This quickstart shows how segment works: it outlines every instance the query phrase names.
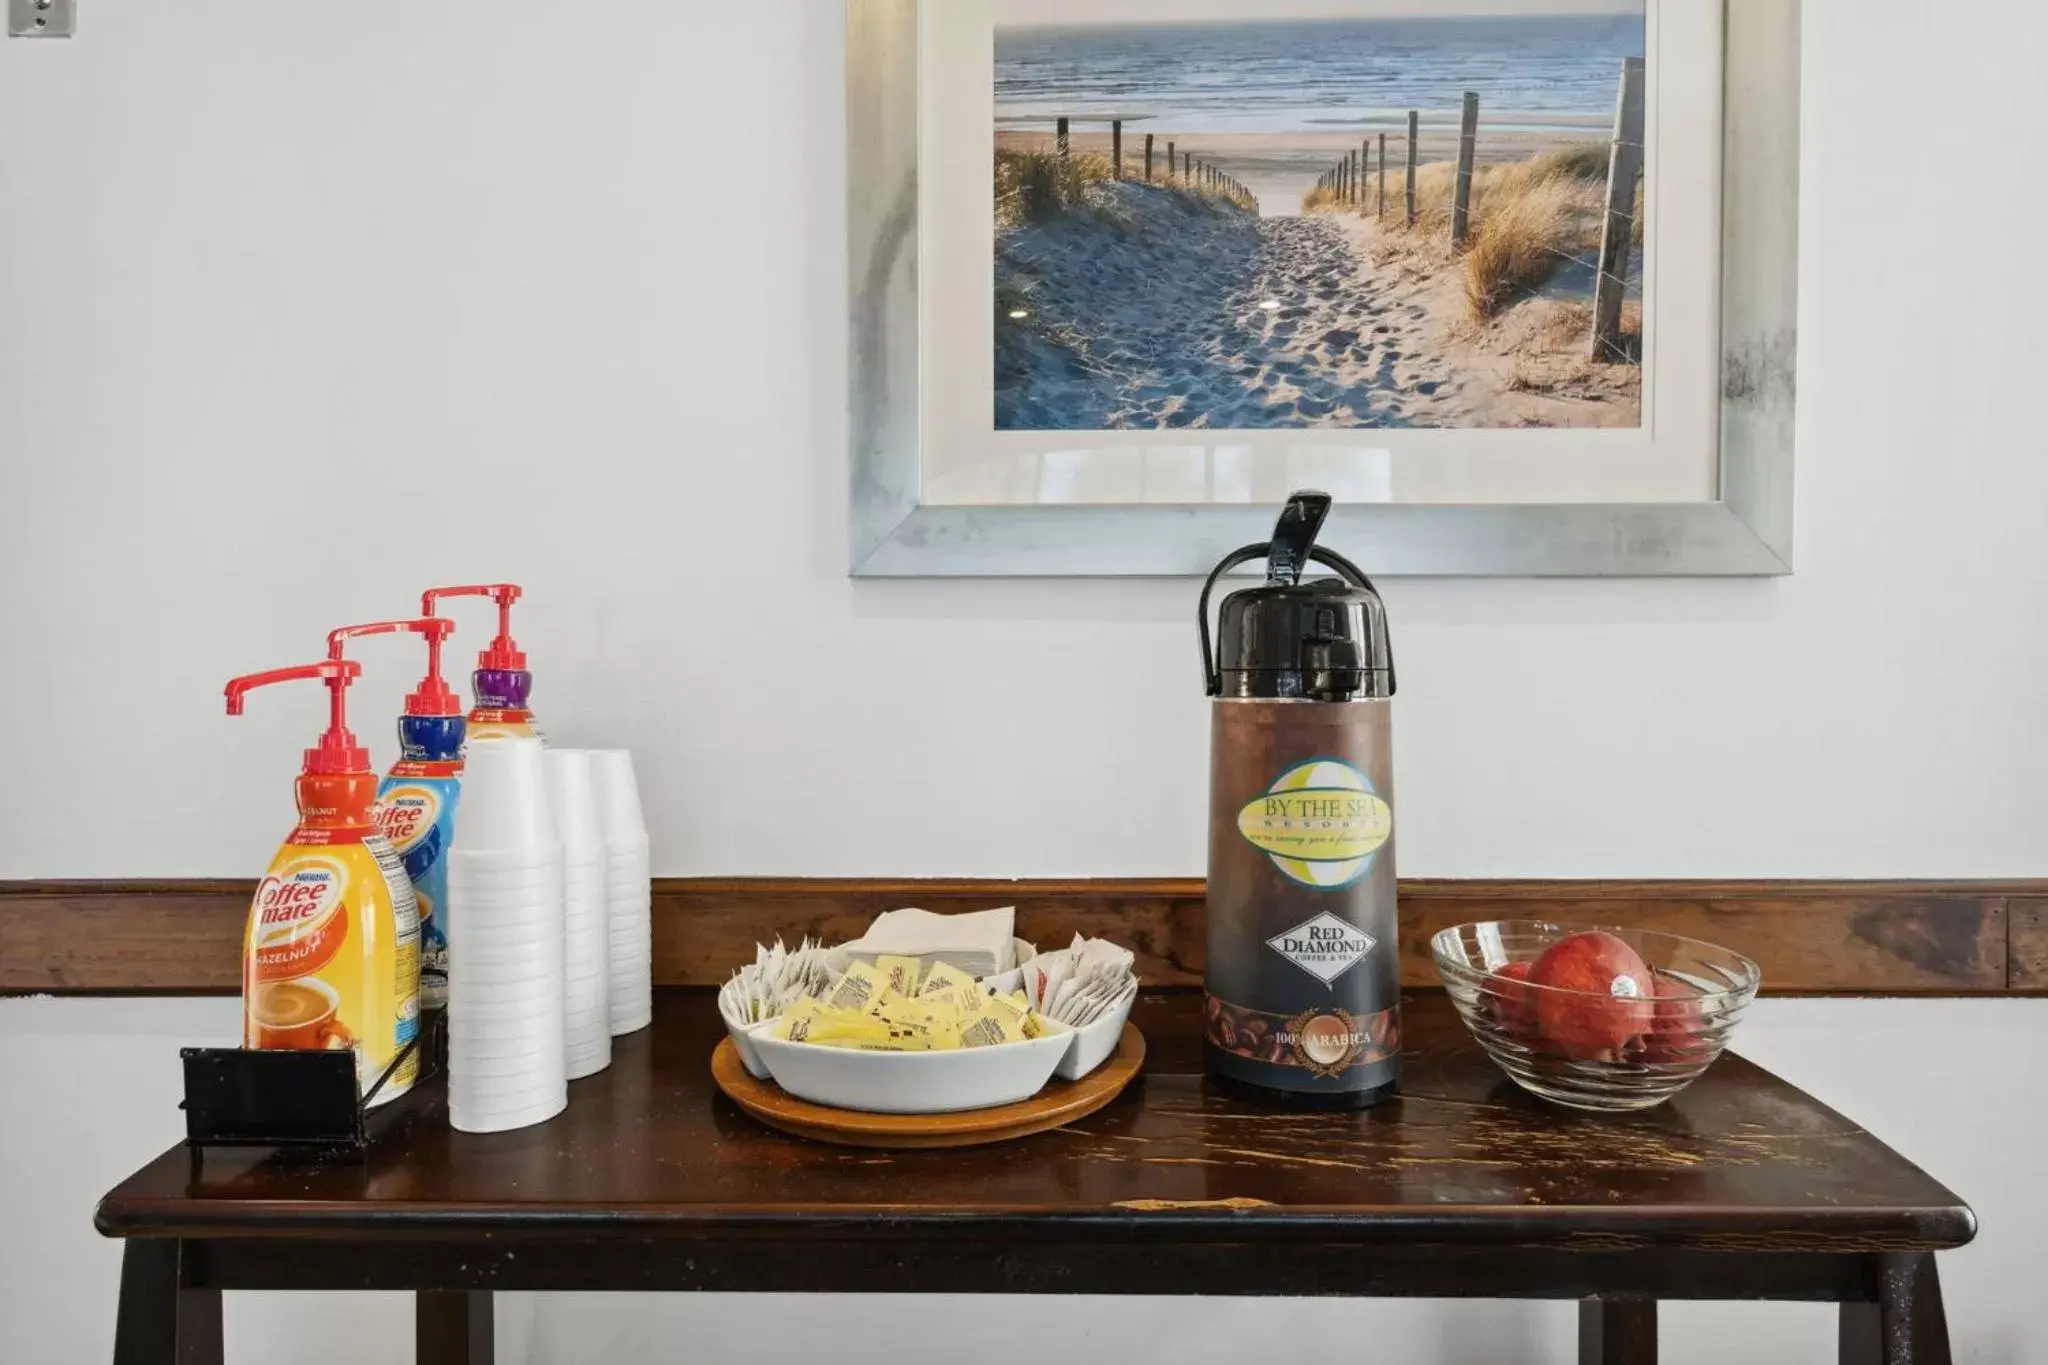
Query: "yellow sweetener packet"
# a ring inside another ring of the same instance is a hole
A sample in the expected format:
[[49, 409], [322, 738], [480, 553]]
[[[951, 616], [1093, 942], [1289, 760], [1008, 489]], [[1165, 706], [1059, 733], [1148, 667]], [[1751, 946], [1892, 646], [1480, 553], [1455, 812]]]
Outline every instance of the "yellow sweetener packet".
[[887, 1022], [866, 1013], [827, 1007], [817, 1012], [808, 1022], [806, 1041], [822, 1043], [844, 1040], [862, 1041], [886, 1037], [889, 1027]]
[[937, 1035], [951, 1035], [967, 1017], [951, 994], [942, 994], [936, 996], [920, 997], [912, 1003], [917, 1007], [919, 1020]]
[[807, 1035], [810, 1024], [819, 1012], [820, 1004], [815, 998], [806, 997], [799, 1000], [770, 1027], [769, 1034], [775, 1038], [793, 1041], [803, 1041]]
[[933, 1049], [933, 1040], [929, 1031], [915, 1026], [884, 1023], [867, 1016], [859, 1016], [856, 1021], [840, 1025], [828, 1023], [816, 1027], [809, 1041], [822, 1043], [826, 1045], [883, 1051], [927, 1051]]
[[916, 995], [921, 964], [918, 958], [906, 956], [879, 955], [874, 965], [878, 976], [886, 982], [888, 986], [901, 996], [908, 997]]
[[955, 1018], [964, 1018], [984, 1012], [989, 1006], [989, 997], [970, 981], [966, 986], [921, 994], [915, 1002], [929, 1011]]
[[1029, 1005], [1023, 992], [1019, 991], [1010, 996], [990, 994], [986, 999], [991, 1012], [1002, 1015], [1013, 1022], [1022, 1037], [1033, 1039], [1043, 1036], [1045, 1032], [1042, 1019]]
[[1004, 1043], [1024, 1041], [1025, 1037], [1018, 1020], [1000, 1011], [991, 1010], [983, 1013], [962, 1023], [955, 1034], [959, 1046], [965, 1048], [985, 1047]]
[[825, 1002], [830, 1008], [858, 1012], [864, 1010], [877, 992], [879, 981], [878, 975], [873, 965], [862, 962], [854, 962], [837, 982], [826, 993]]
[[909, 1002], [909, 998], [897, 992], [893, 986], [883, 982], [873, 996], [862, 1012], [878, 1018], [888, 1018], [902, 1012]]
[[964, 987], [972, 991], [975, 987], [974, 979], [963, 970], [943, 961], [935, 961], [924, 978], [918, 994], [923, 995]]

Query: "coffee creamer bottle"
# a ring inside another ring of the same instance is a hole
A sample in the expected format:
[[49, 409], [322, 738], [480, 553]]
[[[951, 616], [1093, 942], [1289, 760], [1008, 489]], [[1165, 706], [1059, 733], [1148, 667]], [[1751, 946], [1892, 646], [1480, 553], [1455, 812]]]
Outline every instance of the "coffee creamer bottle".
[[473, 708], [468, 717], [467, 739], [470, 743], [514, 736], [545, 739], [528, 704], [533, 681], [525, 656], [510, 634], [510, 608], [523, 595], [520, 585], [502, 583], [431, 588], [423, 594], [421, 616], [433, 619], [439, 599], [460, 596], [487, 596], [497, 603], [499, 611], [498, 633], [479, 654], [477, 667], [472, 676]]
[[[1327, 494], [1300, 491], [1292, 496], [1269, 545], [1250, 545], [1225, 558], [1205, 584], [1198, 609], [1206, 686], [1211, 702], [1211, 769], [1205, 989], [1205, 1055], [1211, 1074], [1297, 1107], [1363, 1108], [1394, 1092], [1401, 1060], [1389, 701], [1396, 686], [1384, 607], [1370, 580], [1347, 559], [1313, 544], [1331, 505]], [[1225, 571], [1259, 557], [1267, 560], [1266, 583], [1231, 593], [1220, 609], [1216, 656], [1211, 658], [1207, 614], [1209, 594]], [[1299, 580], [1312, 558], [1338, 571], [1342, 579]]]
[[433, 617], [341, 627], [329, 633], [329, 658], [342, 659], [344, 640], [405, 631], [425, 637], [428, 655], [426, 675], [408, 696], [398, 726], [401, 756], [378, 785], [375, 813], [376, 825], [402, 860], [417, 901], [420, 936], [420, 1001], [423, 1009], [441, 1009], [447, 1002], [446, 853], [451, 844], [460, 794], [465, 723], [459, 699], [441, 676], [441, 647], [455, 629], [453, 621]]
[[244, 1046], [251, 1048], [353, 1050], [359, 1090], [380, 1106], [409, 1091], [418, 1074], [416, 1049], [393, 1071], [392, 1061], [418, 1033], [418, 918], [412, 889], [397, 855], [372, 821], [377, 783], [368, 756], [346, 727], [346, 689], [362, 672], [353, 660], [331, 659], [237, 678], [226, 686], [227, 714], [241, 715], [247, 692], [273, 683], [321, 679], [330, 689], [330, 724], [315, 747], [306, 751], [295, 789], [300, 820], [269, 866], [252, 902], [243, 955]]

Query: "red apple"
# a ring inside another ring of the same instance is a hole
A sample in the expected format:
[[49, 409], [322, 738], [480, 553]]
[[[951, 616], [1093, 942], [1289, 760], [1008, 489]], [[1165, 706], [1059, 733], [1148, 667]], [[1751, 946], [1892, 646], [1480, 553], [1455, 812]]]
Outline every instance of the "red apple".
[[1697, 1058], [1709, 1049], [1704, 1037], [1704, 1014], [1698, 991], [1687, 982], [1658, 973], [1653, 983], [1654, 1013], [1651, 1025], [1643, 1040], [1643, 1059], [1655, 1062], [1681, 1061]]
[[1511, 962], [1494, 969], [1482, 987], [1485, 1003], [1502, 1031], [1518, 1042], [1533, 1046], [1541, 1039], [1527, 984], [1533, 964], [1529, 962]]
[[1579, 1060], [1612, 1059], [1631, 1039], [1648, 1031], [1654, 1016], [1653, 992], [1656, 980], [1639, 955], [1619, 937], [1602, 931], [1571, 935], [1551, 945], [1535, 961], [1529, 979], [1537, 985], [1554, 989], [1534, 991], [1537, 1021], [1545, 1037], [1565, 1055]]

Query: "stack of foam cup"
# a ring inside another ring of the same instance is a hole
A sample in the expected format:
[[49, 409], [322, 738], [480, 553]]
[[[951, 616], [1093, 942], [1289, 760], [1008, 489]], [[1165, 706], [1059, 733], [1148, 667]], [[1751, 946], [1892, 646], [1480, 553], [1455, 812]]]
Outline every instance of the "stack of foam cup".
[[630, 753], [624, 750], [591, 750], [592, 775], [605, 854], [610, 1030], [614, 1037], [635, 1032], [651, 1023], [651, 887], [648, 837]]
[[565, 1014], [567, 1075], [571, 1081], [604, 1070], [611, 1058], [605, 850], [600, 831], [589, 750], [550, 749], [545, 752], [544, 766], [557, 835], [562, 846], [565, 894]]
[[462, 804], [448, 861], [447, 903], [449, 908], [448, 1099], [452, 1126], [470, 1132], [504, 1131], [543, 1122], [566, 1107], [564, 870], [545, 779], [542, 745], [535, 739], [504, 738], [467, 747]]

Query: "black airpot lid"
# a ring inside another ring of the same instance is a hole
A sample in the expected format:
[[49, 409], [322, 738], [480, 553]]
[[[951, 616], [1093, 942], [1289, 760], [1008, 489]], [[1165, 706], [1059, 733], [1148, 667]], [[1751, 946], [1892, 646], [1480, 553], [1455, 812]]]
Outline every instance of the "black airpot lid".
[[[1313, 544], [1332, 503], [1327, 494], [1306, 489], [1291, 495], [1270, 544], [1246, 546], [1220, 562], [1204, 589], [1201, 603], [1204, 664], [1209, 695], [1237, 698], [1294, 698], [1323, 701], [1347, 701], [1392, 697], [1396, 679], [1384, 605], [1372, 583], [1349, 559]], [[1264, 555], [1268, 562], [1267, 582], [1231, 593], [1220, 606], [1217, 659], [1211, 668], [1207, 635], [1207, 601], [1216, 580], [1229, 569]], [[1300, 581], [1301, 568], [1312, 560], [1336, 569], [1342, 577]]]

